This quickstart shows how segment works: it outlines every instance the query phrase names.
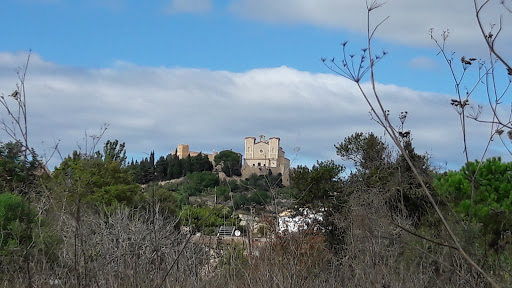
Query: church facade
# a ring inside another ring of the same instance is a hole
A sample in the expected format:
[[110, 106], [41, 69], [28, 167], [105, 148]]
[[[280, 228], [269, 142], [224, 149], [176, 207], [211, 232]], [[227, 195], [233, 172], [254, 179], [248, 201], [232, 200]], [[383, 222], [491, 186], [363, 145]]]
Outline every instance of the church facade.
[[244, 158], [242, 170], [242, 176], [247, 177], [254, 173], [259, 175], [266, 174], [270, 171], [274, 174], [282, 174], [282, 181], [283, 185], [289, 185], [290, 160], [285, 157], [285, 153], [280, 144], [280, 138], [276, 137], [272, 137], [267, 140], [264, 135], [260, 135], [258, 141], [257, 141], [256, 137], [246, 137], [245, 141]]

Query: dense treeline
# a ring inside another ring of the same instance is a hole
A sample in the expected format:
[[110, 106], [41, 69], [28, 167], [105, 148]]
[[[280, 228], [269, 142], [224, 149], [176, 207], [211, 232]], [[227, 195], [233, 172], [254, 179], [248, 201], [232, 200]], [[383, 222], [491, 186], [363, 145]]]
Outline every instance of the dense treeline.
[[127, 168], [133, 175], [135, 182], [141, 184], [176, 179], [180, 178], [195, 172], [212, 171], [213, 169], [213, 165], [208, 158], [208, 156], [200, 153], [195, 156], [188, 156], [180, 160], [176, 154], [177, 153], [171, 153], [166, 156], [167, 157], [161, 156], [155, 161], [155, 157], [154, 152], [151, 152], [149, 158], [145, 158], [140, 161], [131, 161], [127, 166]]
[[[155, 182], [178, 179], [194, 172], [213, 171], [214, 165], [207, 155], [200, 153], [194, 156], [189, 155], [185, 158], [179, 159], [176, 152], [168, 154], [166, 157], [162, 156], [155, 160], [155, 155], [153, 150], [148, 157], [134, 162], [133, 159], [128, 163], [127, 168], [132, 174], [136, 183], [145, 184]], [[235, 176], [241, 176], [241, 155], [230, 150], [225, 150], [218, 153], [214, 158], [215, 166], [219, 166], [221, 171], [228, 177]]]

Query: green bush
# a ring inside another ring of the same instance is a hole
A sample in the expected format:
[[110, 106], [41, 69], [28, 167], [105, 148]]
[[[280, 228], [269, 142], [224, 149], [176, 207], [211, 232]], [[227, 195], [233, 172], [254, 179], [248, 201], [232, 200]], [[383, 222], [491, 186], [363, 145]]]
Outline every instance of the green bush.
[[195, 196], [202, 193], [207, 190], [215, 187], [219, 185], [220, 181], [217, 175], [211, 172], [197, 172], [187, 175], [186, 179], [187, 179], [188, 183], [184, 184], [179, 187], [179, 191], [183, 194], [190, 196]]
[[[172, 191], [174, 186], [166, 184], [165, 185], [161, 185], [157, 183], [149, 183], [145, 188], [145, 197], [143, 206], [150, 206], [159, 205], [159, 212], [164, 216], [175, 216], [182, 205], [181, 201], [185, 199], [183, 197], [178, 199], [180, 195], [176, 192]], [[188, 204], [185, 201], [183, 204], [184, 205]], [[188, 196], [187, 199], [188, 202]]]
[[75, 150], [71, 156], [67, 157], [56, 169], [52, 177], [49, 181], [56, 193], [60, 193], [63, 191], [70, 193], [70, 197], [62, 195], [62, 199], [71, 199], [76, 200], [76, 196], [81, 200], [90, 204], [104, 206], [113, 206], [119, 204], [130, 206], [135, 206], [140, 199], [142, 199], [140, 185], [135, 183], [129, 170], [124, 167], [122, 162], [118, 161], [112, 161], [111, 158], [115, 159], [119, 158], [114, 155], [110, 151], [107, 158], [104, 159], [98, 151], [94, 156], [81, 154]]
[[213, 188], [219, 185], [219, 179], [217, 175], [211, 172], [206, 171], [204, 172], [197, 172], [187, 175], [187, 180], [191, 183], [197, 185], [202, 189]]
[[265, 205], [269, 202], [270, 198], [270, 196], [267, 191], [259, 190], [259, 191], [253, 192], [249, 198], [250, 199], [248, 199], [251, 204], [253, 203], [257, 205], [261, 205], [261, 206]]
[[16, 142], [0, 143], [0, 191], [5, 191], [14, 192], [19, 188], [26, 187], [26, 184], [34, 180], [34, 172], [39, 166], [39, 162], [37, 159], [37, 154], [33, 151], [29, 151], [28, 159], [25, 159], [23, 144], [18, 141]]
[[223, 201], [227, 201], [231, 198], [229, 197], [230, 187], [226, 186], [218, 186], [216, 189], [216, 195], [218, 199], [222, 199]]
[[214, 158], [215, 165], [221, 165], [223, 171], [227, 177], [237, 176], [241, 176], [241, 156], [237, 153], [230, 150], [225, 150], [218, 153]]
[[30, 207], [30, 206], [21, 196], [9, 193], [0, 194], [0, 227], [2, 236], [0, 240], [0, 249], [3, 250], [6, 248], [17, 247], [19, 248], [28, 246], [32, 241], [31, 227], [36, 221], [36, 217], [34, 212]]
[[270, 200], [270, 196], [267, 191], [259, 190], [254, 192], [253, 192], [248, 195], [244, 193], [245, 194], [238, 194], [234, 196], [233, 200], [233, 204], [236, 210], [241, 208], [254, 205], [258, 205], [262, 206], [267, 204]]
[[[434, 185], [440, 195], [446, 197], [456, 211], [467, 219], [471, 217], [471, 221], [483, 224], [484, 233], [493, 235], [499, 238], [502, 231], [508, 231], [512, 229], [512, 175], [510, 174], [512, 170], [512, 162], [505, 163], [501, 162], [501, 158], [491, 158], [483, 162], [469, 162], [458, 171], [451, 171], [440, 176], [435, 180]], [[474, 194], [472, 191], [472, 186], [474, 189]]]
[[233, 200], [233, 204], [235, 208], [235, 209], [239, 209], [249, 204], [249, 197], [245, 194], [238, 194], [234, 196]]
[[471, 180], [474, 176], [474, 186], [473, 213], [472, 217], [477, 221], [484, 221], [493, 214], [497, 214], [510, 216], [512, 212], [512, 177], [510, 173], [512, 170], [512, 163], [502, 163], [500, 158], [491, 158], [482, 163], [479, 169], [480, 163], [477, 161], [468, 163], [458, 171], [451, 171], [440, 177], [434, 183], [440, 194], [450, 196], [453, 200], [456, 207], [456, 211], [468, 216], [471, 204]]
[[234, 226], [237, 220], [232, 218], [232, 210], [219, 205], [215, 207], [196, 207], [186, 206], [182, 209], [181, 214], [181, 224], [185, 226], [190, 226], [195, 229], [200, 230], [208, 234], [207, 232], [212, 233], [216, 230], [211, 228], [217, 228], [225, 224]]

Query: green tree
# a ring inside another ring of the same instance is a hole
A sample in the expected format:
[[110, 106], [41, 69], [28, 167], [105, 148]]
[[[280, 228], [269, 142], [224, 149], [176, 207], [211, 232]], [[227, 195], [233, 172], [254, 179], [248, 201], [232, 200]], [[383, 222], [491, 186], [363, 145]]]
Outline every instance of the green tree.
[[[79, 199], [94, 204], [106, 205], [123, 204], [130, 206], [135, 205], [140, 196], [140, 186], [136, 184], [133, 180], [130, 169], [123, 167], [122, 158], [103, 157], [99, 152], [91, 156], [74, 151], [72, 155], [67, 157], [56, 169], [50, 181], [54, 184], [56, 191], [68, 191], [72, 193], [74, 199]], [[123, 155], [125, 151], [121, 151], [119, 155]], [[117, 161], [112, 159], [118, 159]]]
[[35, 151], [28, 153], [29, 159], [24, 159], [24, 148], [21, 142], [11, 142], [0, 144], [0, 187], [1, 191], [15, 191], [19, 188], [25, 187], [27, 183], [34, 179], [34, 173], [40, 166]]
[[168, 164], [168, 171], [167, 176], [168, 174], [168, 179], [177, 179], [182, 177], [184, 173], [183, 172], [182, 162], [180, 160], [176, 154], [171, 154], [167, 156]]
[[171, 183], [167, 183], [163, 185], [156, 183], [149, 183], [145, 188], [145, 195], [146, 199], [144, 206], [158, 207], [160, 209], [158, 211], [164, 216], [174, 216], [180, 208], [180, 204], [175, 194], [174, 187]]
[[189, 226], [197, 230], [201, 230], [208, 234], [212, 234], [215, 230], [215, 229], [224, 224], [229, 225], [236, 225], [236, 220], [232, 217], [232, 213], [231, 209], [224, 207], [219, 205], [214, 207], [196, 207], [186, 206], [182, 209], [181, 214], [182, 216], [181, 221], [182, 225]]
[[185, 157], [186, 158], [181, 159], [182, 172], [183, 174], [179, 177], [185, 176], [193, 172], [192, 160], [190, 154]]
[[3, 251], [6, 247], [27, 248], [32, 241], [32, 231], [31, 227], [36, 221], [36, 214], [27, 202], [19, 195], [8, 193], [0, 194], [0, 230], [2, 237], [0, 237], [0, 251]]
[[458, 171], [450, 171], [440, 176], [435, 180], [434, 185], [439, 193], [443, 196], [447, 197], [454, 207], [456, 211], [471, 221], [483, 224], [484, 233], [492, 235], [491, 244], [493, 246], [497, 245], [502, 232], [512, 230], [512, 178], [510, 174], [512, 170], [512, 162], [501, 162], [501, 158], [488, 158], [485, 162], [476, 161], [467, 163]]
[[263, 206], [269, 204], [271, 199], [270, 195], [267, 191], [261, 190], [257, 190], [249, 193], [242, 193], [236, 194], [233, 198], [233, 204], [236, 210], [237, 209], [238, 209], [246, 207], [250, 207], [254, 205]]
[[126, 167], [126, 169], [132, 177], [135, 183], [142, 184], [144, 184], [143, 179], [143, 177], [142, 168], [140, 164], [137, 160], [134, 163], [132, 159], [132, 163]]
[[[391, 201], [389, 202], [393, 210], [401, 206], [409, 213], [414, 223], [418, 223], [421, 219], [432, 207], [427, 196], [423, 193], [421, 184], [404, 157], [401, 153], [396, 159], [395, 164], [390, 167], [390, 178], [387, 185], [388, 189], [391, 193]], [[428, 155], [421, 155], [416, 153], [411, 141], [409, 138], [403, 140], [403, 145], [404, 149], [420, 176], [422, 181], [428, 188], [432, 190], [433, 176], [434, 172], [429, 163], [429, 159]]]
[[160, 156], [158, 160], [156, 161], [155, 166], [155, 176], [158, 181], [163, 181], [168, 179], [168, 171], [169, 169], [168, 164], [169, 164], [167, 160], [164, 156]]
[[248, 199], [249, 203], [258, 205], [263, 206], [268, 204], [270, 200], [270, 196], [268, 192], [266, 191], [261, 190], [257, 190], [257, 191], [252, 192]]
[[233, 199], [233, 204], [235, 208], [235, 209], [239, 209], [243, 207], [251, 205], [250, 204], [249, 197], [248, 195], [244, 193], [240, 193], [240, 194], [235, 195]]
[[150, 157], [151, 158], [145, 158], [140, 162], [140, 166], [141, 180], [140, 184], [146, 184], [151, 182], [155, 180], [155, 171], [154, 158], [152, 153]]
[[213, 166], [208, 157], [208, 155], [204, 155], [200, 152], [198, 155], [191, 157], [192, 168], [193, 172], [213, 171]]
[[291, 171], [291, 185], [295, 192], [293, 196], [301, 206], [308, 205], [315, 205], [319, 203], [324, 203], [332, 195], [341, 191], [341, 185], [342, 183], [341, 174], [346, 168], [342, 165], [337, 164], [332, 160], [328, 161], [319, 161], [310, 169], [306, 166], [299, 166]]
[[217, 154], [214, 158], [215, 165], [221, 165], [223, 171], [227, 177], [236, 176], [241, 176], [241, 158], [239, 154], [230, 150], [223, 150]]
[[124, 165], [126, 160], [126, 154], [125, 143], [120, 143], [117, 139], [113, 141], [107, 140], [104, 145], [103, 153], [104, 161], [107, 162], [112, 162], [112, 161], [121, 163], [121, 165]]
[[389, 150], [388, 146], [378, 137], [371, 133], [365, 134], [361, 132], [357, 132], [347, 137], [343, 141], [335, 145], [337, 154], [343, 159], [352, 161], [356, 166], [365, 170], [369, 170], [381, 167], [383, 165], [389, 160], [388, 154]]
[[225, 185], [220, 185], [222, 186], [218, 186], [215, 191], [216, 192], [216, 196], [218, 200], [222, 199], [222, 201], [228, 201], [230, 196], [229, 194], [231, 191], [230, 187]]
[[189, 196], [194, 196], [203, 193], [205, 190], [213, 188], [219, 185], [220, 181], [217, 175], [211, 172], [203, 171], [205, 172], [195, 172], [186, 176], [187, 183], [180, 186], [180, 190]]
[[[389, 210], [393, 213], [407, 214], [414, 223], [418, 224], [431, 206], [427, 197], [421, 190], [421, 185], [405, 158], [403, 154], [392, 151], [386, 143], [372, 133], [365, 133], [357, 132], [345, 138], [344, 141], [335, 145], [338, 154], [343, 160], [352, 160], [356, 168], [345, 181], [344, 186], [345, 193], [385, 193]], [[432, 178], [432, 173], [427, 156], [416, 153], [412, 143], [410, 130], [406, 132], [400, 139], [405, 151], [417, 170], [423, 177], [424, 184], [431, 188]]]
[[26, 263], [18, 262], [22, 258], [32, 263], [42, 260], [47, 264], [56, 262], [58, 258], [59, 248], [62, 240], [46, 223], [45, 219], [38, 217], [35, 210], [28, 201], [18, 194], [8, 193], [4, 193], [0, 195], [0, 255], [1, 261], [7, 265], [4, 270], [22, 270], [26, 268]]

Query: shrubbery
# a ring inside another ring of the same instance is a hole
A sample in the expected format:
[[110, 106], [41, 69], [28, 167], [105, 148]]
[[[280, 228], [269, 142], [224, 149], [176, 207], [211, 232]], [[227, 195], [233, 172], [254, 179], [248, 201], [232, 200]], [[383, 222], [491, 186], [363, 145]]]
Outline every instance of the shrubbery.
[[[498, 240], [502, 237], [502, 232], [508, 231], [512, 231], [512, 162], [505, 163], [501, 161], [501, 158], [490, 158], [483, 162], [476, 161], [467, 163], [458, 171], [450, 171], [438, 177], [434, 184], [440, 195], [445, 197], [458, 213], [468, 220], [482, 224], [484, 234], [488, 235], [492, 235], [491, 244], [493, 246], [497, 245]], [[474, 185], [471, 184], [474, 178]]]
[[8, 248], [26, 248], [32, 241], [32, 227], [36, 222], [36, 214], [27, 202], [19, 195], [8, 193], [0, 194], [0, 231], [2, 236], [0, 239], [0, 251], [3, 251]]
[[219, 205], [214, 207], [196, 207], [186, 206], [182, 208], [181, 215], [181, 225], [188, 226], [198, 231], [204, 231], [205, 234], [211, 234], [215, 232], [217, 228], [223, 225], [233, 226], [237, 223], [238, 219], [233, 218], [232, 210], [228, 208]]

